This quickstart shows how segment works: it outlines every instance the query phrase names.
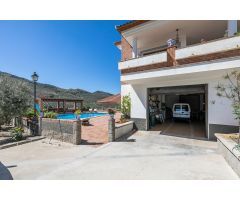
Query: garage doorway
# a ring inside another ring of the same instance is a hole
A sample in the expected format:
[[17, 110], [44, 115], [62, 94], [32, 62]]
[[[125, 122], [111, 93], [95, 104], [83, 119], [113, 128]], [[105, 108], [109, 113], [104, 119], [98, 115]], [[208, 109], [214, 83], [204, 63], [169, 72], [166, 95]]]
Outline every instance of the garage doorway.
[[[186, 86], [163, 87], [149, 88], [148, 91], [148, 126], [150, 131], [159, 131], [160, 134], [191, 138], [202, 139], [206, 139], [207, 137], [206, 125], [207, 121], [207, 107], [205, 102], [207, 102], [207, 85], [190, 85]], [[190, 106], [190, 118], [185, 118], [181, 115], [175, 118], [173, 114], [173, 107], [175, 104], [180, 105], [186, 104]]]

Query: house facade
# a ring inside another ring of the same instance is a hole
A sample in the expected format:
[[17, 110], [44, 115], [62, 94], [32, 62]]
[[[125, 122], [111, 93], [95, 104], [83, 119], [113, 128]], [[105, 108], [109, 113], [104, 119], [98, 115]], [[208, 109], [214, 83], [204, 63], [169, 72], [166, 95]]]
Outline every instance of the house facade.
[[121, 73], [121, 96], [130, 95], [131, 99], [131, 117], [139, 130], [150, 130], [156, 126], [158, 120], [155, 118], [161, 113], [164, 117], [165, 121], [171, 121], [172, 106], [176, 103], [189, 103], [191, 107], [191, 114], [192, 120], [198, 124], [203, 124], [206, 139], [214, 139], [214, 133], [219, 132], [238, 132], [238, 123], [235, 119], [232, 113], [231, 101], [217, 96], [216, 86], [220, 83], [225, 83], [223, 76], [232, 71], [240, 69], [240, 37], [238, 33], [240, 27], [240, 23], [236, 20], [208, 20], [190, 21], [186, 20], [160, 21], [136, 20], [116, 27], [117, 31], [121, 34], [121, 41], [114, 43], [121, 51], [121, 60], [118, 64], [118, 68]]

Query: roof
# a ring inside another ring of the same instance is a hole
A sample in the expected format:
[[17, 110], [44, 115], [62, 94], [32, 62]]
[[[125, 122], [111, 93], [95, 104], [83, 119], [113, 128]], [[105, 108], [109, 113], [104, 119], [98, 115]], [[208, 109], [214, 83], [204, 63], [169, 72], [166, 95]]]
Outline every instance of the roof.
[[147, 22], [151, 20], [132, 20], [124, 24], [117, 26], [116, 25], [116, 29], [120, 32], [121, 32], [134, 27]]
[[101, 99], [96, 102], [98, 103], [102, 104], [100, 103], [107, 104], [119, 104], [121, 101], [121, 95], [119, 94], [115, 94], [117, 95], [114, 95]]

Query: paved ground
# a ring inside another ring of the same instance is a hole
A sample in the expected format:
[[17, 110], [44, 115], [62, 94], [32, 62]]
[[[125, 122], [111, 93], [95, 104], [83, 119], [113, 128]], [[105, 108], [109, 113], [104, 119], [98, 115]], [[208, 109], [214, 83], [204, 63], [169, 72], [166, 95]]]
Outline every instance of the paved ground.
[[204, 122], [194, 121], [189, 122], [183, 121], [174, 121], [171, 120], [167, 121], [162, 124], [158, 124], [154, 126], [151, 130], [154, 131], [158, 131], [162, 134], [167, 135], [178, 136], [190, 138], [199, 138], [201, 139], [206, 138], [205, 130], [205, 126]]
[[[88, 126], [82, 126], [82, 136], [83, 144], [94, 145], [97, 147], [98, 146], [102, 144], [104, 144], [108, 142], [108, 122], [109, 116], [100, 116], [102, 117], [91, 118], [90, 121], [90, 125]], [[115, 116], [116, 121], [118, 121], [120, 118], [120, 113], [116, 113]]]
[[51, 144], [45, 143], [49, 140], [35, 142], [7, 149], [0, 150], [0, 159], [2, 166], [0, 164], [0, 177], [13, 177], [13, 179], [238, 179], [237, 175], [232, 170], [225, 161], [223, 157], [216, 152], [216, 142], [211, 142], [199, 140], [195, 140], [155, 134], [151, 134], [144, 132], [137, 132], [126, 141], [110, 143], [96, 148], [87, 145], [75, 146], [58, 142]]

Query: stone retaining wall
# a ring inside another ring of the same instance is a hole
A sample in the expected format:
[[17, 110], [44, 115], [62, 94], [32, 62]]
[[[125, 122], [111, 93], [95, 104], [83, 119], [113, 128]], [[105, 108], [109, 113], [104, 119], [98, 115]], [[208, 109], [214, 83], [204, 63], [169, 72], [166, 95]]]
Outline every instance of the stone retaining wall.
[[25, 133], [30, 134], [31, 134], [30, 125], [30, 120], [24, 117], [22, 119], [22, 125]]
[[81, 143], [81, 121], [75, 120], [63, 120], [55, 119], [42, 118], [39, 122], [39, 128], [42, 136], [46, 136], [47, 137], [52, 138], [77, 145]]

